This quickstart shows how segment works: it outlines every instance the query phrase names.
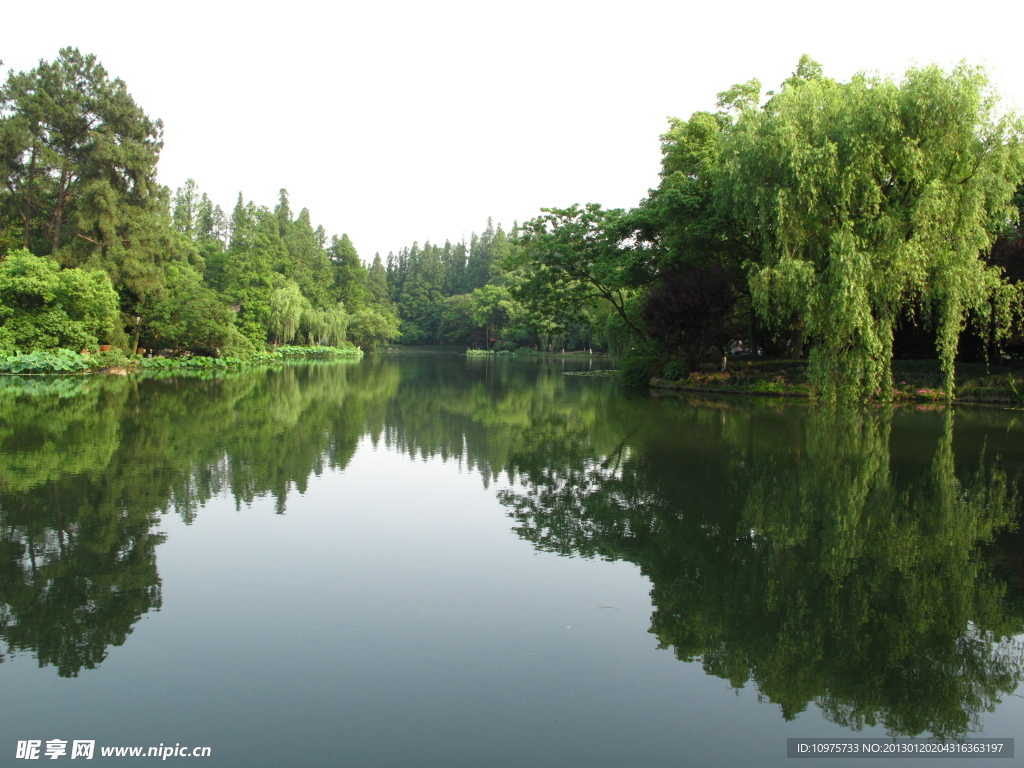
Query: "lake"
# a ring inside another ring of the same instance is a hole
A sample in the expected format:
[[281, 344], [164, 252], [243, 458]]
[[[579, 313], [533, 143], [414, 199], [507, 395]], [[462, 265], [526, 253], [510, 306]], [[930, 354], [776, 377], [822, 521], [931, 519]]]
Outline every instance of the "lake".
[[[612, 378], [571, 374], [609, 366], [607, 361], [476, 359], [453, 355], [384, 355], [243, 371], [220, 377], [0, 379], [0, 680], [4, 693], [0, 764], [14, 764], [32, 740], [70, 760], [75, 740], [93, 741], [98, 763], [146, 762], [100, 755], [101, 747], [210, 748], [208, 766], [783, 766], [789, 738], [1015, 739], [1024, 751], [1024, 541], [1019, 531], [1024, 483], [1024, 418], [1019, 411], [920, 407], [832, 409], [795, 401], [684, 396], [623, 391]], [[956, 758], [954, 765], [1015, 765], [1016, 759]], [[896, 760], [900, 766], [933, 765], [934, 756]], [[887, 765], [865, 757], [839, 765]]]

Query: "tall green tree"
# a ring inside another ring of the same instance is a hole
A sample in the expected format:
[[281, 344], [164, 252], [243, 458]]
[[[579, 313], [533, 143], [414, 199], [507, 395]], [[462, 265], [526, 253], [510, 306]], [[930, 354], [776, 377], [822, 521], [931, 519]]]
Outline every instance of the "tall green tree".
[[809, 59], [760, 110], [749, 99], [725, 144], [715, 192], [718, 205], [735, 215], [764, 254], [751, 266], [750, 285], [756, 308], [768, 318], [799, 314], [812, 345], [809, 376], [824, 399], [867, 397], [892, 391], [891, 363], [894, 327], [902, 317], [934, 318], [947, 395], [953, 395], [954, 362], [960, 335], [971, 313], [1007, 315], [1010, 305], [1020, 297], [982, 257], [1013, 212], [1009, 201], [1024, 171], [1019, 118], [1001, 113], [982, 70], [964, 65], [947, 72], [935, 66], [909, 69], [901, 82], [862, 74], [843, 84], [821, 76], [819, 67]]
[[470, 293], [470, 316], [476, 324], [484, 329], [484, 349], [490, 349], [492, 334], [501, 326], [510, 320], [516, 312], [517, 306], [509, 290], [505, 287], [489, 284]]
[[350, 311], [355, 312], [362, 308], [368, 300], [367, 289], [367, 270], [359, 256], [355, 247], [346, 233], [339, 238], [334, 236], [327, 251], [332, 267], [333, 293], [338, 300], [342, 301]]
[[333, 279], [332, 266], [327, 253], [323, 247], [317, 232], [312, 226], [309, 209], [303, 208], [297, 218], [289, 224], [283, 238], [288, 258], [280, 271], [297, 283], [302, 293], [314, 307], [324, 309], [332, 305], [331, 291]]
[[376, 253], [367, 275], [366, 284], [366, 288], [371, 300], [376, 304], [393, 308], [392, 302], [388, 292], [387, 274], [386, 269], [379, 253]]
[[123, 81], [111, 78], [93, 55], [83, 55], [75, 48], [64, 48], [53, 63], [42, 61], [31, 71], [11, 74], [1, 94], [0, 117], [5, 125], [0, 132], [5, 138], [8, 172], [9, 209], [18, 211], [24, 246], [38, 255], [54, 255], [67, 265], [104, 269], [119, 290], [126, 289], [137, 297], [151, 293], [161, 285], [160, 262], [174, 249], [166, 213], [166, 191], [156, 183], [156, 165], [162, 142], [162, 123], [150, 119], [133, 100]]
[[287, 257], [287, 251], [279, 233], [278, 221], [268, 209], [244, 203], [240, 195], [232, 216], [232, 235], [231, 244], [224, 258], [222, 291], [237, 310], [236, 323], [243, 334], [260, 350], [270, 335], [271, 314], [270, 302], [277, 278], [282, 277], [273, 267], [282, 264]]
[[237, 353], [240, 347], [248, 351], [249, 345], [241, 339], [234, 325], [234, 314], [224, 301], [202, 280], [202, 276], [188, 264], [173, 264], [167, 268], [165, 276], [165, 291], [153, 299], [146, 315], [146, 334], [143, 338], [146, 347], [169, 348], [177, 349], [197, 345], [224, 350], [229, 349]]
[[444, 268], [438, 249], [428, 242], [422, 249], [415, 242], [404, 257], [404, 272], [396, 298], [396, 302], [402, 322], [402, 338], [410, 344], [437, 343], [443, 303]]
[[198, 226], [200, 198], [197, 185], [194, 179], [188, 178], [184, 185], [176, 190], [172, 200], [172, 219], [175, 229], [191, 239], [195, 236]]
[[648, 341], [648, 334], [636, 315], [636, 299], [641, 289], [650, 284], [654, 275], [646, 252], [632, 250], [624, 245], [623, 210], [603, 210], [597, 203], [583, 206], [574, 205], [566, 209], [543, 209], [543, 215], [526, 223], [522, 247], [509, 261], [508, 267], [521, 269], [523, 280], [517, 289], [517, 297], [532, 311], [550, 318], [561, 318], [563, 322], [574, 322], [594, 299], [607, 302], [639, 341]]
[[299, 287], [295, 282], [276, 274], [273, 283], [273, 289], [270, 295], [268, 305], [268, 326], [275, 343], [289, 343], [294, 340], [304, 313], [311, 309], [309, 301], [303, 296]]

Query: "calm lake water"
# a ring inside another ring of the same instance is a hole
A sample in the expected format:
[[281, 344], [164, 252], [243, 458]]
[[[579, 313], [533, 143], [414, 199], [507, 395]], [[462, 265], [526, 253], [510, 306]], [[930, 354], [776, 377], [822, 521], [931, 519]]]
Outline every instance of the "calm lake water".
[[[1019, 532], [1024, 488], [1024, 414], [1000, 410], [886, 409], [836, 411], [796, 402], [658, 396], [621, 391], [612, 379], [562, 374], [590, 362], [483, 360], [438, 355], [381, 357], [249, 371], [222, 378], [0, 380], [0, 765], [17, 764], [18, 741], [67, 740], [94, 740], [98, 764], [148, 762], [99, 756], [104, 746], [209, 746], [211, 758], [167, 760], [211, 766], [789, 766], [787, 737], [1016, 737], [1017, 758], [941, 764], [1020, 765], [1024, 746], [1024, 542]], [[838, 765], [934, 765], [934, 759], [844, 760]]]

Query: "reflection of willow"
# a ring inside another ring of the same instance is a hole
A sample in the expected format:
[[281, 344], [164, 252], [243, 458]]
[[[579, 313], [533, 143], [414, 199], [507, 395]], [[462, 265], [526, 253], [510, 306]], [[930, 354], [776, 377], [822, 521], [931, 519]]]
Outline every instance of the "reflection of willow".
[[634, 437], [630, 448], [550, 468], [524, 479], [525, 490], [504, 493], [521, 535], [547, 550], [628, 559], [639, 564], [652, 583], [652, 632], [682, 660], [701, 660], [705, 670], [740, 687], [750, 681], [790, 719], [814, 700], [830, 720], [854, 729], [882, 723], [891, 734], [933, 733], [949, 737], [979, 728], [978, 716], [1024, 680], [1024, 648], [1005, 637], [1022, 631], [1021, 617], [1009, 607], [1005, 586], [978, 550], [1013, 523], [1018, 504], [1014, 487], [1000, 466], [982, 453], [974, 454], [972, 470], [954, 471], [952, 415], [933, 414], [916, 438], [916, 456], [891, 455], [892, 414], [805, 411], [777, 419], [767, 412], [741, 414], [692, 409], [670, 431], [694, 446], [693, 453]]
[[98, 377], [70, 393], [66, 387], [39, 388], [32, 396], [12, 387], [0, 389], [0, 616], [0, 635], [12, 651], [32, 651], [41, 665], [53, 664], [64, 677], [102, 662], [108, 645], [121, 645], [141, 615], [160, 606], [160, 583], [154, 550], [163, 536], [153, 530], [160, 512], [174, 510], [190, 523], [201, 505], [217, 494], [231, 493], [239, 505], [262, 495], [272, 496], [280, 513], [291, 488], [304, 493], [311, 475], [348, 465], [365, 423], [373, 420], [397, 385], [397, 372], [339, 364], [275, 368], [222, 379], [145, 381]]

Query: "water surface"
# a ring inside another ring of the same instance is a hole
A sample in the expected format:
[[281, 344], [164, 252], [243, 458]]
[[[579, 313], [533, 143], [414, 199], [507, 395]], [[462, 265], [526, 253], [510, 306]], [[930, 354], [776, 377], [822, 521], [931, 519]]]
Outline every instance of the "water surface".
[[662, 397], [625, 392], [608, 379], [562, 374], [593, 363], [422, 356], [292, 365], [217, 378], [136, 380], [121, 377], [0, 382], [0, 676], [5, 694], [0, 753], [9, 765], [19, 739], [94, 739], [98, 745], [210, 745], [209, 765], [502, 766], [785, 765], [787, 737], [909, 736], [946, 738], [1023, 736], [1024, 547], [1018, 533], [1024, 445], [1020, 415], [1011, 411], [920, 409], [833, 410], [762, 400]]

